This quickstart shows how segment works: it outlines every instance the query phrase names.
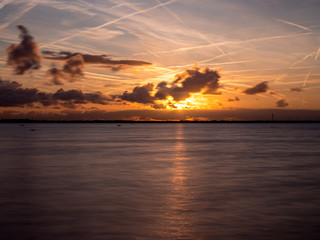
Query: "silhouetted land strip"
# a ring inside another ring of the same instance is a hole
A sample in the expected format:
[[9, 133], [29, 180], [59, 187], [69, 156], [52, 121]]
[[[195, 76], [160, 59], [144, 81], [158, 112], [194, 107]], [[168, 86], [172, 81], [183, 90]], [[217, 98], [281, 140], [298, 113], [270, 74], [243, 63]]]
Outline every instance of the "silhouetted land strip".
[[159, 120], [145, 121], [123, 120], [69, 120], [71, 121], [63, 120], [60, 121], [56, 120], [42, 120], [20, 119], [2, 119], [1, 118], [0, 123], [320, 123], [320, 120], [315, 121], [313, 120], [305, 120], [297, 121], [299, 120], [285, 121], [268, 121], [264, 120], [258, 121], [238, 121], [234, 120], [232, 121], [222, 120], [200, 121], [177, 120]]

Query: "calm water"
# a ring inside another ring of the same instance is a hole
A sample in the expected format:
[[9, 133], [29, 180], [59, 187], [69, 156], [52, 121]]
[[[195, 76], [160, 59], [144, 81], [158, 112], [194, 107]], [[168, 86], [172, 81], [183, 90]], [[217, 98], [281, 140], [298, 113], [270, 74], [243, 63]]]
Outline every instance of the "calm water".
[[86, 240], [99, 239], [103, 240], [186, 239], [228, 239], [232, 240], [243, 239], [320, 239], [320, 124], [120, 124], [28, 124], [0, 124], [0, 239]]

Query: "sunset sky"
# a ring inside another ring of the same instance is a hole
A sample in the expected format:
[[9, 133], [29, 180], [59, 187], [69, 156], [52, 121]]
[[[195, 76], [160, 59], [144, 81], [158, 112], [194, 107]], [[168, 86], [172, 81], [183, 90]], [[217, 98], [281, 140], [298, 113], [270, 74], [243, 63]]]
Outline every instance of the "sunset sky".
[[217, 112], [230, 111], [275, 109], [296, 110], [311, 110], [318, 113], [320, 109], [320, 4], [319, 0], [224, 0], [166, 0], [89, 0], [1, 0], [0, 8], [0, 118], [15, 118], [64, 119], [70, 117], [82, 119], [104, 119], [108, 118], [135, 119], [157, 119], [156, 115], [160, 112], [164, 114], [187, 111], [183, 119], [211, 119], [205, 113], [202, 117], [199, 112]]

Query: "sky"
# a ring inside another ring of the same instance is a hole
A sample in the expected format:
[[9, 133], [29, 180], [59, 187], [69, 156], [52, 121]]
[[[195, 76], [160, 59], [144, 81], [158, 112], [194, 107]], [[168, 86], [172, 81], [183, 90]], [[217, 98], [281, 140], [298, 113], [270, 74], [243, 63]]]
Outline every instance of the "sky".
[[0, 118], [73, 119], [124, 119], [128, 120], [177, 119], [210, 120], [219, 119], [260, 120], [267, 120], [274, 111], [287, 119], [307, 119], [318, 120], [320, 116], [320, 14], [320, 2], [316, 0], [223, 0], [132, 0], [1, 0], [0, 8]]

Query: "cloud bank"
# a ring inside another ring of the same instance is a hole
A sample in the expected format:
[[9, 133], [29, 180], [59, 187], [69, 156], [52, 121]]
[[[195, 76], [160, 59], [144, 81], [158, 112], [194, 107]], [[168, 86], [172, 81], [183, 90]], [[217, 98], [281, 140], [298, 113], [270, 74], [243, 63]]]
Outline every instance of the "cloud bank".
[[5, 81], [0, 79], [0, 107], [16, 107], [33, 106], [33, 104], [39, 103], [45, 106], [60, 105], [72, 108], [77, 104], [85, 104], [92, 103], [105, 105], [109, 103], [110, 99], [101, 92], [85, 93], [80, 90], [68, 90], [66, 91], [62, 89], [57, 90], [55, 93], [49, 93], [40, 91], [36, 88], [23, 88], [22, 85], [14, 81]]

